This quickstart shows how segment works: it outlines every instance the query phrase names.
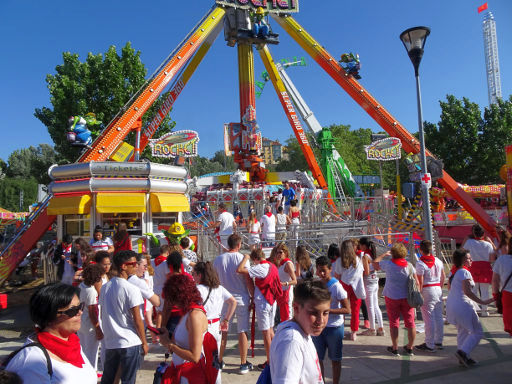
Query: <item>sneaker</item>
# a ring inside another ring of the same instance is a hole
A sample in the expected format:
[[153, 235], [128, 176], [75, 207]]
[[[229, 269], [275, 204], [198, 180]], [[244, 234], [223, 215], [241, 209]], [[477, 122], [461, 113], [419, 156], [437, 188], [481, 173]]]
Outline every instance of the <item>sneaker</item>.
[[487, 311], [482, 311], [480, 315], [480, 317], [489, 317], [489, 312]]
[[459, 361], [460, 364], [466, 366], [464, 367], [469, 367], [470, 365], [467, 356], [465, 352], [461, 350], [457, 350], [455, 354], [455, 355]]
[[394, 350], [392, 347], [387, 347], [387, 351], [396, 356], [399, 357], [400, 355], [397, 349]]
[[379, 336], [385, 336], [385, 331], [381, 328], [377, 330], [376, 335]]
[[412, 348], [408, 348], [407, 346], [404, 346], [403, 349], [404, 354], [409, 356], [413, 356], [414, 354]]
[[373, 329], [368, 329], [366, 330], [361, 332], [356, 335], [360, 336], [374, 336], [376, 335], [376, 331]]
[[435, 343], [435, 347], [439, 350], [443, 350], [444, 348], [442, 343]]
[[265, 369], [268, 364], [267, 360], [266, 362], [257, 365], [258, 369], [263, 370]]
[[222, 361], [219, 362], [218, 359], [218, 357], [215, 357], [215, 363], [217, 367], [219, 370], [223, 370], [225, 367], [225, 363]]
[[240, 368], [239, 373], [241, 374], [245, 374], [252, 370], [253, 370], [253, 364], [247, 361], [246, 363], [240, 365]]
[[427, 343], [424, 343], [420, 345], [416, 345], [414, 348], [417, 350], [427, 352], [431, 352], [431, 353], [435, 352], [435, 350], [434, 348], [430, 348], [425, 344]]
[[476, 365], [479, 363], [471, 358], [469, 358], [468, 357], [467, 362], [470, 366]]

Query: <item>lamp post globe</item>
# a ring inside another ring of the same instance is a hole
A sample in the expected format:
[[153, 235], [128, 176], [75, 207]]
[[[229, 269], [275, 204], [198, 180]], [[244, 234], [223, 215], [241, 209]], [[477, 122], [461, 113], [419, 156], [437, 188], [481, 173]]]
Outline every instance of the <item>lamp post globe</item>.
[[[421, 94], [419, 75], [419, 66], [423, 56], [426, 40], [430, 33], [429, 27], [419, 26], [405, 30], [400, 34], [400, 38], [414, 67], [415, 72], [417, 96], [418, 123], [420, 146], [420, 154], [422, 174], [427, 174], [427, 169], [426, 154], [425, 150], [424, 135], [422, 111]], [[429, 193], [426, 183], [422, 183], [423, 222], [425, 234], [425, 239], [433, 242], [432, 214], [431, 216]]]

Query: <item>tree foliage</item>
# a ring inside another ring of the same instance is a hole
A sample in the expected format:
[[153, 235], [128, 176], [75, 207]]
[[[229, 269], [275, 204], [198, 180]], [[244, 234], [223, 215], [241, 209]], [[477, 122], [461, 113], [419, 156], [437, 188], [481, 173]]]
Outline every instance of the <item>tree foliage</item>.
[[425, 122], [425, 137], [426, 145], [433, 154], [443, 160], [445, 170], [458, 182], [476, 185], [500, 182], [499, 175], [500, 168], [505, 162], [505, 155], [504, 146], [512, 142], [512, 97], [507, 101], [502, 100], [484, 109], [483, 117], [479, 106], [466, 98], [458, 99], [452, 95], [448, 95], [446, 102], [440, 100], [441, 112], [440, 121], [436, 124]]
[[[140, 51], [135, 51], [128, 42], [118, 54], [115, 46], [111, 46], [105, 54], [96, 54], [89, 53], [85, 61], [81, 62], [78, 55], [68, 52], [63, 53], [63, 64], [56, 65], [56, 73], [47, 75], [46, 80], [50, 95], [50, 100], [52, 107], [43, 107], [35, 110], [35, 116], [46, 126], [51, 137], [55, 144], [56, 151], [68, 162], [74, 162], [78, 156], [80, 150], [70, 146], [66, 140], [66, 135], [69, 116], [84, 115], [89, 112], [95, 113], [98, 120], [103, 121], [103, 128], [110, 122], [130, 99], [145, 83], [146, 69], [140, 58]], [[152, 106], [143, 119], [143, 124], [147, 123], [154, 115], [162, 100]], [[166, 118], [162, 124], [159, 134], [168, 132], [172, 126], [170, 119]], [[133, 133], [127, 140], [133, 142]], [[144, 154], [150, 157], [149, 153]]]
[[37, 182], [34, 178], [31, 177], [27, 178], [5, 178], [0, 181], [0, 207], [12, 211], [16, 212], [20, 211], [20, 191], [23, 190], [23, 203], [21, 211], [27, 212], [29, 208], [37, 199]]
[[45, 144], [41, 144], [36, 147], [31, 146], [27, 148], [16, 150], [11, 153], [8, 159], [8, 163], [6, 166], [6, 175], [10, 178], [20, 178], [24, 179], [33, 178], [40, 184], [48, 184], [50, 180], [47, 172], [49, 167], [57, 162], [57, 155], [52, 146]]

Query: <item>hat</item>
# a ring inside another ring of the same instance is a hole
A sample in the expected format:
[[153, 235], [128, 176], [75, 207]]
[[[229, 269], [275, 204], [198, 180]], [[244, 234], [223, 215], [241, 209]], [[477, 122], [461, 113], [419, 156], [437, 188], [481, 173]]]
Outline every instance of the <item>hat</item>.
[[176, 222], [169, 227], [169, 233], [172, 235], [183, 235], [185, 232], [185, 230], [182, 224], [177, 222]]

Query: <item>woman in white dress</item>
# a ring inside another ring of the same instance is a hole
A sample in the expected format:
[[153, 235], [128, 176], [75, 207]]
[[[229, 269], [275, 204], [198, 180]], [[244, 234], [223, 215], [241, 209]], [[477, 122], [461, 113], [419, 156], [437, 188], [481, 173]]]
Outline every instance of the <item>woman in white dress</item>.
[[293, 311], [292, 307], [293, 297], [293, 286], [297, 285], [297, 280], [295, 272], [294, 264], [290, 258], [288, 247], [284, 243], [280, 243], [276, 248], [276, 258], [280, 282], [282, 286], [283, 294], [278, 300], [280, 319], [281, 322], [289, 320], [293, 317]]
[[473, 293], [472, 289], [475, 284], [469, 269], [472, 263], [472, 259], [468, 250], [461, 248], [455, 251], [453, 255], [453, 264], [452, 273], [450, 279], [450, 289], [446, 305], [447, 320], [458, 328], [457, 345], [458, 349], [455, 354], [461, 364], [468, 367], [477, 363], [471, 358], [470, 354], [480, 341], [483, 336], [483, 330], [477, 314], [475, 308], [474, 302], [484, 305], [490, 304], [495, 299], [482, 300]]
[[261, 225], [256, 218], [256, 214], [254, 210], [253, 209], [250, 213], [247, 225], [248, 236], [249, 238], [249, 243], [251, 250], [256, 248], [259, 246], [260, 242]]

